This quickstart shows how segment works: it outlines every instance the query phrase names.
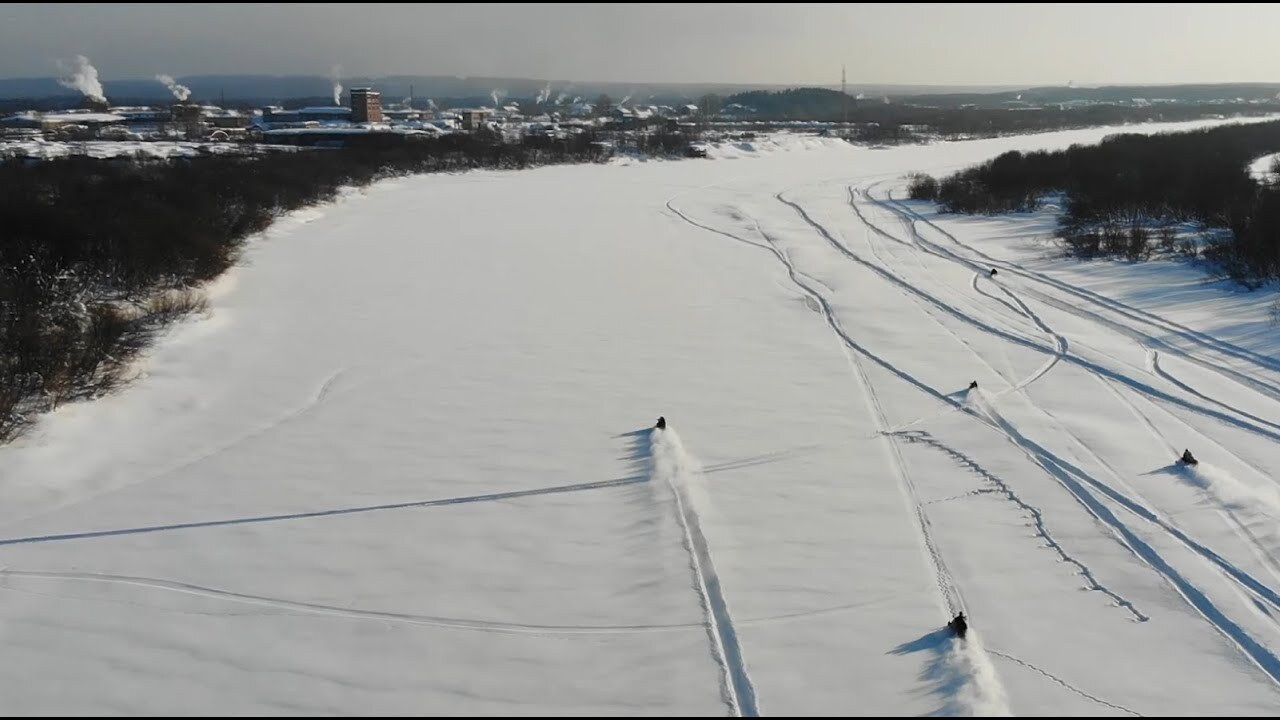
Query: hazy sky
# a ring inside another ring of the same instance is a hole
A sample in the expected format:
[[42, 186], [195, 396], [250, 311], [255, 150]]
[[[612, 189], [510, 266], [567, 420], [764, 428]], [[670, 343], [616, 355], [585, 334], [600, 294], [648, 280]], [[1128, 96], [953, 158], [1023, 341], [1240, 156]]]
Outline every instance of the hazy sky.
[[106, 80], [184, 74], [242, 73], [327, 75], [339, 63], [347, 76], [399, 74], [496, 76], [609, 81], [692, 81], [809, 84], [838, 82], [840, 65], [846, 63], [851, 83], [991, 84], [1280, 81], [1280, 7], [1262, 4], [1060, 5], [1055, 4], [883, 5], [878, 4], [674, 5], [656, 4], [382, 5], [158, 4], [136, 5], [0, 4], [0, 77], [56, 76], [56, 59], [87, 54]]

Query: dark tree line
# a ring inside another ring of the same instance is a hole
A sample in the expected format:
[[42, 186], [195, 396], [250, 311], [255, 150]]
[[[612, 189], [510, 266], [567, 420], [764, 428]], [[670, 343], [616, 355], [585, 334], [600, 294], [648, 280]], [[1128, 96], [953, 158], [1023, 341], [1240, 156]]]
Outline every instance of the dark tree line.
[[1156, 245], [1170, 251], [1175, 246], [1175, 225], [1186, 222], [1229, 229], [1229, 238], [1206, 249], [1206, 254], [1219, 261], [1232, 276], [1242, 279], [1280, 277], [1280, 187], [1261, 185], [1249, 176], [1247, 165], [1254, 158], [1280, 149], [1280, 121], [1254, 124], [1225, 126], [1198, 131], [1149, 135], [1124, 134], [1108, 137], [1095, 146], [1074, 146], [1058, 152], [1008, 152], [982, 164], [939, 180], [925, 176], [914, 176], [909, 187], [913, 198], [937, 200], [946, 212], [993, 213], [1031, 210], [1045, 193], [1065, 193], [1067, 205], [1057, 234], [1080, 256], [1121, 255], [1134, 259], [1146, 258]]
[[880, 97], [856, 98], [825, 88], [799, 88], [780, 91], [753, 91], [736, 94], [723, 99], [725, 103], [737, 103], [756, 110], [739, 116], [762, 121], [801, 120], [839, 122], [847, 115], [849, 122], [864, 125], [874, 123], [878, 127], [860, 130], [861, 139], [873, 141], [908, 139], [914, 128], [923, 128], [946, 137], [990, 136], [1149, 121], [1180, 121], [1212, 116], [1224, 112], [1259, 114], [1280, 110], [1280, 103], [1223, 106], [1185, 103], [1144, 106], [1112, 104], [1100, 104], [1072, 107], [1049, 105], [1033, 109], [1011, 109], [989, 106], [962, 107], [958, 105], [966, 98], [988, 102], [996, 95], [918, 97], [898, 97], [887, 103]]
[[[342, 186], [360, 186], [389, 175], [477, 168], [518, 168], [551, 163], [593, 161], [606, 152], [591, 133], [568, 138], [530, 137], [516, 145], [461, 135], [450, 135], [394, 147], [197, 157], [168, 160], [141, 157], [99, 160], [78, 156], [46, 161], [0, 160], [0, 373], [0, 441], [12, 436], [31, 414], [71, 398], [98, 393], [118, 382], [126, 362], [168, 318], [201, 307], [202, 299], [190, 288], [223, 272], [235, 260], [241, 242], [287, 211], [334, 198]], [[683, 138], [654, 135], [635, 142], [638, 151], [682, 153]]]

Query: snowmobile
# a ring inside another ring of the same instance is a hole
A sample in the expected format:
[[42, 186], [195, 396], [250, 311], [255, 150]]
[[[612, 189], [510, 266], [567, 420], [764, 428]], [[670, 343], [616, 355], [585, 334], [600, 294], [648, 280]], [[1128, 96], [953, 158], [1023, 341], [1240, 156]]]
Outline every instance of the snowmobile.
[[948, 628], [958, 637], [963, 639], [966, 635], [967, 631], [967, 622], [963, 613], [959, 613], [955, 618], [948, 623]]
[[995, 277], [997, 274], [997, 270], [994, 268], [992, 268], [989, 273], [990, 277]]
[[1198, 461], [1187, 448], [1179, 460], [1179, 463], [1190, 466], [1198, 465]]
[[978, 385], [978, 381], [974, 380], [968, 385], [969, 389], [977, 389]]
[[656, 429], [665, 429], [666, 425], [665, 417], [660, 416], [657, 421], [655, 425]]

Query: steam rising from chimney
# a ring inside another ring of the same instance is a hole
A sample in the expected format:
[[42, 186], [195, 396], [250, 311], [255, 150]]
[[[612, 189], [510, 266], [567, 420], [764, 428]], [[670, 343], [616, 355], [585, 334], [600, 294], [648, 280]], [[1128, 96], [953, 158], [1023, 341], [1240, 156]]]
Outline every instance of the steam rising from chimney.
[[491, 92], [490, 96], [494, 104], [495, 109], [500, 108], [502, 99], [506, 97], [507, 94], [505, 90], [500, 90], [496, 89]]
[[183, 102], [189, 99], [191, 92], [189, 88], [176, 82], [176, 80], [171, 76], [163, 74], [157, 74], [155, 79], [165, 85], [178, 101]]
[[535, 103], [539, 105], [546, 103], [550, 99], [551, 91], [551, 85], [549, 81], [541, 92], [540, 91], [535, 100]]
[[65, 77], [58, 79], [59, 85], [80, 91], [83, 95], [91, 100], [105, 104], [106, 100], [97, 70], [84, 55], [76, 55], [74, 66], [70, 66], [62, 60], [58, 60], [58, 65]]
[[342, 66], [334, 64], [331, 69], [331, 73], [333, 100], [335, 106], [341, 105], [341, 95], [343, 87], [340, 81], [340, 77], [342, 73]]

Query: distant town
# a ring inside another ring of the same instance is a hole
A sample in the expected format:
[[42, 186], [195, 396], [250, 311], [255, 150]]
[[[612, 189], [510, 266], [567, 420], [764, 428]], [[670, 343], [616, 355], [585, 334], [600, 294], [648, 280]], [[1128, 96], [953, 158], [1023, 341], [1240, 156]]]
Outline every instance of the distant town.
[[[1078, 88], [1071, 86], [988, 92], [959, 91], [909, 95], [815, 88], [694, 93], [705, 88], [652, 87], [653, 92], [629, 93], [617, 100], [593, 87], [583, 87], [581, 95], [526, 81], [510, 81], [529, 97], [493, 90], [481, 97], [473, 87], [453, 89], [470, 95], [446, 98], [415, 97], [413, 84], [398, 79], [345, 89], [338, 78], [331, 79], [331, 98], [306, 97], [255, 103], [249, 100], [198, 102], [189, 87], [166, 75], [155, 76], [173, 96], [169, 104], [143, 100], [137, 85], [125, 85], [128, 104], [110, 103], [88, 59], [80, 58], [80, 66], [54, 88], [79, 90], [80, 100], [50, 96], [0, 101], [0, 157], [50, 158], [76, 153], [105, 157], [134, 152], [165, 156], [267, 149], [385, 147], [460, 133], [494, 142], [563, 141], [587, 134], [607, 150], [639, 145], [637, 136], [678, 134], [688, 142], [738, 138], [756, 131], [789, 128], [869, 142], [915, 142], [937, 137], [959, 138], [1092, 125], [1280, 112], [1280, 85], [1246, 85]], [[419, 78], [438, 91], [440, 82]]]
[[[36, 138], [73, 141], [100, 140], [135, 141], [178, 139], [211, 142], [247, 141], [298, 146], [337, 147], [398, 142], [413, 138], [459, 132], [468, 133], [488, 132], [510, 141], [526, 136], [563, 137], [590, 129], [631, 130], [649, 128], [677, 130], [683, 126], [690, 128], [702, 112], [697, 104], [637, 106], [601, 105], [579, 99], [560, 109], [549, 111], [539, 107], [526, 113], [519, 102], [495, 102], [494, 106], [437, 108], [431, 100], [424, 107], [415, 107], [412, 97], [398, 103], [384, 104], [380, 92], [369, 88], [351, 88], [346, 105], [308, 106], [289, 109], [275, 104], [247, 111], [181, 100], [167, 107], [143, 106], [116, 106], [86, 98], [85, 107], [45, 112], [27, 110], [0, 119], [0, 137], [10, 140]], [[728, 118], [752, 112], [741, 105], [718, 108], [717, 117]]]

